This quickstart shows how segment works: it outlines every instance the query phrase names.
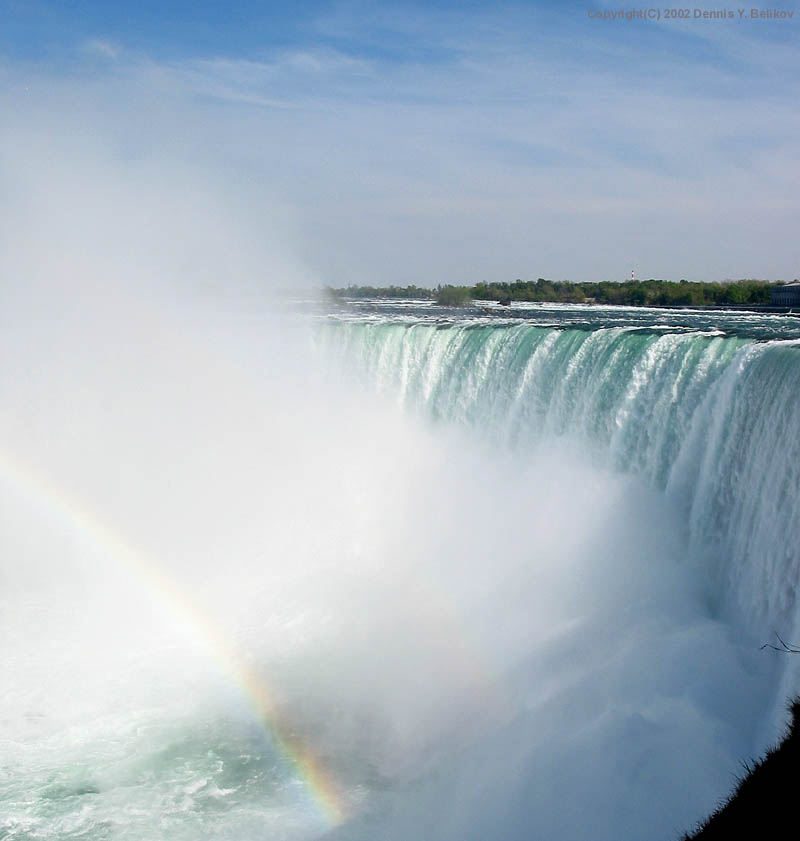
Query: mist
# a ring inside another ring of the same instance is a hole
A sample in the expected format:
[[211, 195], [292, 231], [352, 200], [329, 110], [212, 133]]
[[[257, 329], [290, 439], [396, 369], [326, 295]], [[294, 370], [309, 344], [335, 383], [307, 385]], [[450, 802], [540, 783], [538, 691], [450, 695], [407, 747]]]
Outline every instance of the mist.
[[[495, 447], [467, 428], [431, 422], [370, 391], [320, 355], [313, 320], [278, 302], [263, 278], [310, 278], [295, 261], [242, 233], [243, 196], [194, 172], [126, 162], [96, 151], [86, 157], [15, 170], [23, 203], [4, 232], [2, 258], [2, 586], [4, 742], [15, 782], [7, 784], [5, 832], [64, 837], [192, 837], [355, 838], [667, 838], [706, 813], [725, 792], [738, 758], [750, 752], [771, 684], [768, 667], [746, 639], [713, 615], [702, 575], [682, 562], [684, 539], [679, 513], [638, 480], [593, 467], [573, 441], [554, 439], [525, 452]], [[276, 749], [276, 730], [289, 732], [319, 758], [338, 793], [341, 817], [321, 821], [295, 766]], [[274, 722], [260, 720], [235, 677], [245, 669], [270, 692]]]
[[[267, 195], [258, 198], [258, 236], [253, 229], [254, 192], [204, 171], [153, 156], [127, 159], [100, 138], [27, 143], [24, 132], [3, 140], [8, 192], [3, 207], [0, 372], [3, 717], [8, 837], [219, 838], [669, 838], [701, 817], [725, 794], [739, 760], [760, 743], [759, 720], [774, 684], [770, 662], [755, 655], [751, 639], [716, 614], [703, 573], [685, 562], [685, 530], [680, 511], [638, 479], [600, 468], [566, 435], [524, 450], [491, 444], [474, 428], [432, 421], [365, 387], [319, 352], [315, 320], [277, 300], [275, 288], [313, 286], [317, 278], [293, 254], [290, 226]], [[296, 763], [280, 755], [281, 732], [317, 758], [338, 797], [339, 817], [323, 819]], [[238, 675], [270, 694], [272, 720], [259, 719]]]

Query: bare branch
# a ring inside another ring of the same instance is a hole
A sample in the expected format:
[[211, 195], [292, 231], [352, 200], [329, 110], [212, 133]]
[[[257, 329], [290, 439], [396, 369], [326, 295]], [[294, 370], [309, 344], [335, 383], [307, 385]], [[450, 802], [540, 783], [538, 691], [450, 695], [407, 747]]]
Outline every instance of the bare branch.
[[779, 647], [770, 643], [766, 643], [760, 647], [760, 650], [767, 648], [777, 651], [787, 653], [800, 654], [800, 647], [788, 644], [779, 636], [777, 632], [774, 632], [779, 643]]

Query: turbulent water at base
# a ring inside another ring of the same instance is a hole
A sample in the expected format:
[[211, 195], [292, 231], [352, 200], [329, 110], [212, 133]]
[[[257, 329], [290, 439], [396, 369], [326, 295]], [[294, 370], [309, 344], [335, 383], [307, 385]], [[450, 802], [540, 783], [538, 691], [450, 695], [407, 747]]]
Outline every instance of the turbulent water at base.
[[[113, 299], [96, 314], [63, 306], [37, 331], [0, 330], [0, 434], [0, 654], [0, 838], [17, 841], [181, 841], [486, 841], [672, 840], [715, 807], [742, 767], [781, 732], [786, 697], [800, 688], [796, 657], [759, 648], [774, 637], [800, 642], [800, 319], [779, 316], [567, 306], [448, 310], [425, 303], [371, 301], [276, 315], [159, 308]], [[26, 311], [15, 322], [35, 324]]]

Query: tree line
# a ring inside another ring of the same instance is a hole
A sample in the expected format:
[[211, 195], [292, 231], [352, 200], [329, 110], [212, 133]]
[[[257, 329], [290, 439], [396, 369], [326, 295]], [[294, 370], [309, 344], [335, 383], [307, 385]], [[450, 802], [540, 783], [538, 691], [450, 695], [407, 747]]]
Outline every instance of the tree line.
[[657, 279], [576, 283], [539, 278], [535, 281], [493, 282], [481, 282], [471, 286], [439, 285], [436, 290], [415, 286], [398, 287], [351, 286], [338, 289], [328, 288], [328, 293], [335, 298], [389, 298], [433, 300], [442, 305], [457, 306], [467, 304], [471, 299], [509, 304], [514, 301], [613, 304], [622, 305], [651, 306], [768, 305], [770, 301], [770, 289], [777, 284], [755, 279], [746, 279], [722, 283], [717, 282], [669, 281]]

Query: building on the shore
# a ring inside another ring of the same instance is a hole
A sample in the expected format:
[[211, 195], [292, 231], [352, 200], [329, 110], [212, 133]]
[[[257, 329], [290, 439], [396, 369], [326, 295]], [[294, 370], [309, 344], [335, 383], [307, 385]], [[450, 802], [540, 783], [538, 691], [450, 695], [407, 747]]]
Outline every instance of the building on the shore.
[[771, 287], [771, 298], [770, 302], [772, 306], [791, 307], [800, 306], [800, 281], [794, 279], [794, 281], [778, 286]]

